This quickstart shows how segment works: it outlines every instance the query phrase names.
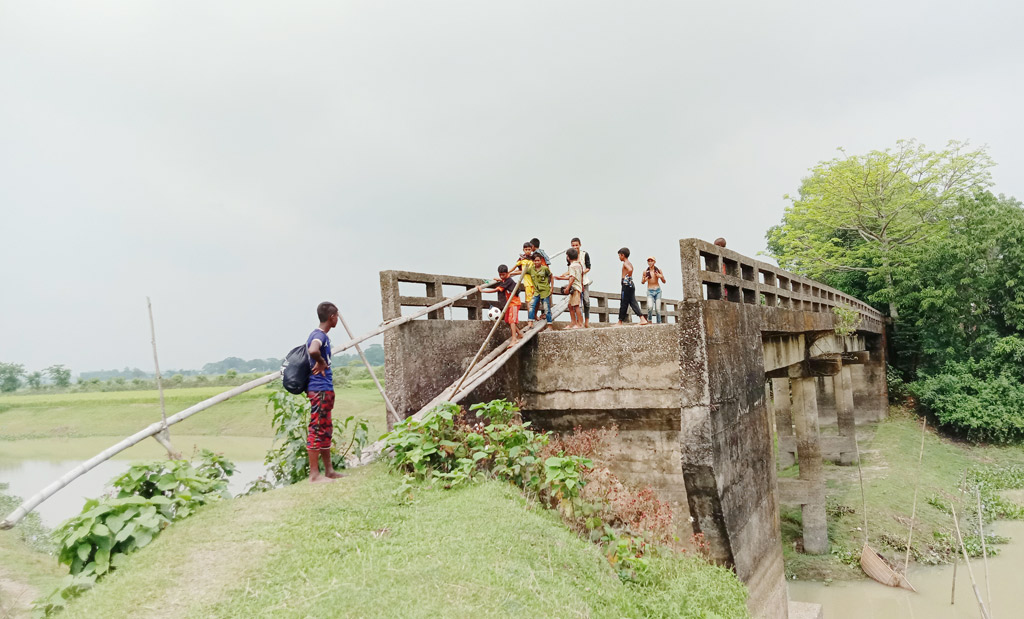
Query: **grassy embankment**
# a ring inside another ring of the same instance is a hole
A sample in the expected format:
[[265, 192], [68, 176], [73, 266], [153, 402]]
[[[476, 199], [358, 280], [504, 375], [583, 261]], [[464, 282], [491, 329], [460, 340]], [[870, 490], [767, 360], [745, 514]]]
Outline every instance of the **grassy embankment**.
[[710, 567], [694, 559], [656, 559], [656, 568], [667, 576], [657, 588], [622, 584], [598, 548], [569, 531], [554, 513], [529, 504], [515, 489], [501, 482], [488, 482], [453, 491], [425, 490], [417, 492], [412, 504], [404, 504], [393, 493], [400, 479], [376, 465], [354, 471], [338, 483], [316, 486], [306, 483], [210, 506], [166, 531], [151, 546], [131, 556], [127, 564], [69, 607], [66, 617], [149, 617], [360, 616], [708, 616], [745, 616], [744, 589], [729, 570]]
[[[888, 419], [876, 426], [858, 428], [868, 516], [869, 544], [895, 563], [902, 566], [912, 507], [921, 437], [920, 417], [894, 407]], [[974, 445], [944, 437], [929, 426], [925, 442], [911, 559], [926, 563], [945, 562], [949, 558], [948, 545], [935, 536], [950, 533], [953, 529], [952, 516], [928, 503], [929, 498], [939, 498], [945, 503], [961, 500], [959, 489], [965, 470], [987, 466], [1019, 465], [1024, 463], [1024, 446], [1001, 447]], [[800, 508], [781, 506], [782, 531], [787, 574], [802, 579], [824, 580], [863, 578], [857, 561], [863, 541], [863, 522], [861, 494], [857, 478], [857, 468], [826, 464], [826, 485], [831, 553], [823, 556], [804, 555], [794, 549], [801, 535]], [[976, 510], [975, 497], [966, 498], [964, 509], [971, 518]], [[798, 466], [781, 471], [780, 476], [797, 476]]]
[[[55, 460], [81, 460], [92, 456], [160, 418], [159, 398], [156, 390], [58, 394], [12, 395], [0, 397], [0, 464], [28, 459]], [[236, 460], [262, 460], [271, 443], [271, 426], [264, 404], [270, 389], [259, 388], [220, 404], [172, 427], [172, 442], [187, 455], [195, 449], [204, 447], [219, 451]], [[54, 585], [67, 571], [31, 540], [42, 530], [32, 515], [10, 532], [0, 532], [0, 618], [6, 617], [12, 606], [23, 608], [42, 591]], [[370, 435], [375, 438], [385, 430], [383, 402], [370, 381], [356, 381], [338, 392], [335, 417], [355, 416], [370, 419]], [[230, 388], [222, 386], [170, 389], [165, 392], [166, 409], [170, 415]], [[132, 460], [165, 457], [166, 453], [155, 441], [147, 440], [119, 454], [118, 458]], [[0, 493], [0, 510], [5, 515], [21, 501]]]

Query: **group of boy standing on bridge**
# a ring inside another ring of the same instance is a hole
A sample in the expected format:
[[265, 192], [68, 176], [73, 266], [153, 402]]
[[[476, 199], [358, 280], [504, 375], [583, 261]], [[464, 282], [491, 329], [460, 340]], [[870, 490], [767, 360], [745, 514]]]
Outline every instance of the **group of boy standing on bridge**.
[[[589, 276], [592, 267], [589, 253], [582, 249], [580, 238], [571, 239], [570, 248], [566, 250], [567, 271], [556, 276], [551, 269], [552, 260], [540, 246], [540, 239], [534, 238], [523, 244], [523, 252], [515, 262], [512, 270], [505, 264], [498, 265], [498, 278], [490, 288], [482, 289], [483, 293], [497, 293], [499, 304], [506, 309], [503, 318], [512, 330], [512, 345], [522, 337], [518, 324], [523, 302], [519, 297], [518, 286], [512, 276], [522, 275], [521, 283], [526, 297], [525, 303], [528, 311], [528, 328], [532, 327], [539, 309], [544, 309], [547, 324], [552, 322], [552, 295], [556, 289], [554, 281], [567, 281], [560, 292], [569, 296], [570, 329], [590, 328], [590, 286], [592, 282]], [[630, 310], [639, 317], [642, 325], [650, 324], [655, 318], [659, 324], [664, 321], [659, 307], [662, 293], [661, 284], [667, 282], [653, 255], [647, 259], [648, 268], [643, 271], [641, 284], [647, 284], [648, 310], [646, 316], [642, 313], [636, 298], [633, 278], [634, 268], [629, 260], [630, 248], [624, 247], [618, 251], [621, 268], [621, 290], [618, 325], [624, 324], [628, 319]]]

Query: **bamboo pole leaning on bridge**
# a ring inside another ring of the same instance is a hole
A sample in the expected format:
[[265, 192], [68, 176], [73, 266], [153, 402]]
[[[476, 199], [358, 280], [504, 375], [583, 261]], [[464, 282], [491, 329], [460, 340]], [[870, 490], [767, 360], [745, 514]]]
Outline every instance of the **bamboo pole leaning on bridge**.
[[[386, 410], [393, 423], [398, 423], [400, 420], [396, 411], [392, 403], [386, 394], [366, 356], [361, 348], [358, 344], [354, 344], [355, 349], [363, 362], [367, 370], [377, 389], [385, 402]], [[339, 310], [338, 315], [344, 329], [350, 338], [354, 337], [351, 330]]]
[[[163, 419], [130, 436], [76, 467], [42, 490], [23, 502], [0, 523], [0, 530], [7, 530], [12, 528], [37, 506], [80, 476], [117, 454], [147, 438], [157, 436], [169, 426], [177, 423], [195, 414], [240, 394], [279, 379], [282, 373], [278, 370], [198, 403], [168, 418], [164, 415]], [[480, 291], [482, 284], [450, 297], [411, 315], [386, 321], [372, 331], [352, 339], [339, 347], [332, 347], [332, 352], [341, 352], [375, 336], [439, 309]]]
[[[10, 529], [40, 504], [75, 479], [104, 461], [132, 446], [156, 434], [165, 428], [165, 422], [159, 421], [114, 445], [76, 467], [23, 503], [0, 523], [0, 530]], [[195, 414], [242, 393], [266, 384], [280, 377], [281, 371], [276, 371], [200, 402], [166, 419], [166, 425], [173, 425]]]

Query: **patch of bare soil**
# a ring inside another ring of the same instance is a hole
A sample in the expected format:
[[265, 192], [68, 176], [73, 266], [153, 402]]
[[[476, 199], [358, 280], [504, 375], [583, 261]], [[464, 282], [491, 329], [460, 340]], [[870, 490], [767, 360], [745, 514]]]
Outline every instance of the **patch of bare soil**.
[[30, 616], [30, 609], [32, 601], [38, 596], [38, 591], [33, 587], [25, 583], [19, 582], [10, 577], [8, 573], [0, 568], [0, 619], [10, 619]]

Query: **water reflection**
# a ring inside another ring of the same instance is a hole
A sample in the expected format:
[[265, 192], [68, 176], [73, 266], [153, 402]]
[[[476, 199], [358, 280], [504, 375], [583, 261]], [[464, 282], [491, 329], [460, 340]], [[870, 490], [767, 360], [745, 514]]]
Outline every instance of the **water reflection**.
[[[122, 473], [132, 464], [126, 460], [107, 460], [81, 476], [37, 507], [35, 511], [40, 517], [44, 525], [52, 528], [80, 511], [86, 499], [98, 497], [107, 490], [106, 485], [110, 480]], [[78, 460], [53, 461], [49, 460], [32, 460], [8, 461], [0, 460], [0, 482], [10, 484], [7, 493], [26, 499], [82, 462]], [[264, 473], [264, 466], [261, 460], [235, 461], [238, 470], [229, 480], [229, 489], [234, 495], [242, 492], [249, 483]]]
[[[887, 587], [870, 580], [834, 583], [828, 586], [814, 582], [789, 581], [790, 599], [823, 604], [825, 619], [848, 619], [869, 617], [881, 619], [976, 619], [980, 614], [966, 567], [961, 563], [957, 571], [955, 605], [950, 605], [953, 566], [911, 568], [908, 577], [919, 593]], [[990, 588], [993, 604], [992, 617], [1024, 617], [1024, 582], [1019, 571], [1024, 563], [1024, 521], [998, 522], [994, 527], [996, 533], [1010, 537], [1011, 543], [999, 546], [1000, 554], [989, 559]], [[987, 594], [983, 563], [980, 558], [971, 562], [979, 589], [984, 599]]]

